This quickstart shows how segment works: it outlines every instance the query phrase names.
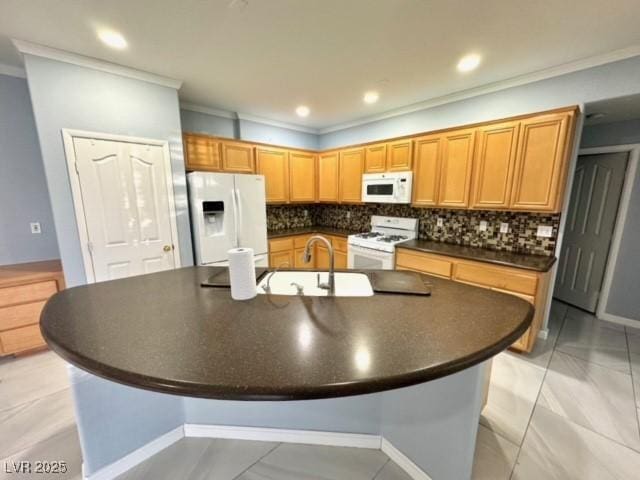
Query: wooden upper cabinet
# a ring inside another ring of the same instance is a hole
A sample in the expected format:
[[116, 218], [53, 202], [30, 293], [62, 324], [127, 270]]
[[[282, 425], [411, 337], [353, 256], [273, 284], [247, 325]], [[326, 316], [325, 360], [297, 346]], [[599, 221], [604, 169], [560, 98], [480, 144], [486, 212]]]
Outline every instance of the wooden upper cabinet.
[[413, 143], [411, 138], [388, 143], [387, 152], [387, 171], [404, 171], [411, 170], [412, 163]]
[[340, 158], [339, 172], [339, 201], [346, 203], [360, 203], [362, 199], [361, 193], [362, 183], [362, 176], [364, 169], [364, 148], [357, 148], [340, 151], [339, 160]]
[[211, 171], [220, 171], [222, 167], [221, 163], [220, 148], [220, 140], [203, 135], [191, 134], [183, 134], [185, 158], [185, 169], [188, 171], [194, 170]]
[[365, 173], [382, 173], [386, 171], [387, 167], [387, 144], [385, 143], [377, 144], [365, 146]]
[[474, 166], [473, 183], [471, 199], [471, 208], [500, 209], [509, 208], [519, 129], [520, 122], [506, 122], [477, 128], [477, 146], [474, 158]]
[[287, 150], [258, 146], [256, 149], [257, 173], [265, 176], [265, 183], [266, 199], [267, 203], [287, 203], [289, 199], [289, 154]]
[[571, 111], [534, 117], [520, 121], [521, 128], [520, 137], [518, 142], [510, 207], [514, 209], [532, 211], [560, 211], [562, 198], [561, 194], [565, 178], [570, 143], [569, 132], [574, 132], [572, 127], [576, 111]]
[[318, 202], [337, 202], [339, 193], [338, 183], [339, 183], [339, 152], [327, 152], [329, 153], [320, 154], [318, 158]]
[[222, 164], [223, 170], [228, 172], [249, 173], [254, 173], [255, 171], [254, 149], [252, 145], [245, 143], [224, 141], [222, 144]]
[[435, 135], [428, 135], [415, 139], [414, 152], [415, 150], [412, 204], [418, 206], [434, 206], [437, 204], [442, 148], [442, 136], [437, 134]]
[[475, 129], [447, 131], [442, 134], [442, 152], [438, 198], [438, 206], [458, 208], [465, 208], [469, 206], [469, 201], [475, 137]]
[[289, 151], [289, 198], [290, 202], [314, 202], [316, 199], [316, 155], [307, 152]]

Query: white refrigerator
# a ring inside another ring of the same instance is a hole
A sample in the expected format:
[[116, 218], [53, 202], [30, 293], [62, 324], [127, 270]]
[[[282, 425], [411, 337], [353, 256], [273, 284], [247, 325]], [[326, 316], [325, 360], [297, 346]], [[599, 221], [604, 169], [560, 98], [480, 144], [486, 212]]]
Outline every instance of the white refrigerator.
[[267, 240], [265, 184], [264, 175], [255, 175], [197, 172], [187, 174], [196, 264], [201, 265], [228, 266], [227, 250], [239, 247], [250, 248], [254, 250], [256, 266], [268, 267], [268, 244]]

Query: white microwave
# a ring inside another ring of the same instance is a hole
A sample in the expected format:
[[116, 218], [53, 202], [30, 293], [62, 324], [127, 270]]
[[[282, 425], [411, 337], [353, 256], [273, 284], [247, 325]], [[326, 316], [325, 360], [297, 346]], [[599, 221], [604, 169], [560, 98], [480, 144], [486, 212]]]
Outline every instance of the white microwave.
[[362, 201], [373, 203], [403, 203], [407, 204], [411, 203], [412, 181], [413, 177], [411, 171], [398, 172], [363, 174], [362, 181]]

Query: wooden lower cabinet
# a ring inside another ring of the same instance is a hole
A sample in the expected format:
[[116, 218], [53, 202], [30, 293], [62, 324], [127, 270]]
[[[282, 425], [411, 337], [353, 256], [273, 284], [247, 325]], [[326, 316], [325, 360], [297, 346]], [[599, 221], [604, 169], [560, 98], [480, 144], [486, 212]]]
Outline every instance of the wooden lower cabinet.
[[[309, 263], [304, 263], [304, 251], [307, 241], [313, 234], [303, 234], [294, 236], [274, 238], [269, 240], [269, 264], [270, 268], [276, 268], [284, 262], [290, 262], [291, 268], [302, 269], [329, 269], [329, 252], [322, 244], [317, 243], [313, 246], [312, 257]], [[347, 269], [347, 241], [345, 237], [334, 235], [326, 235], [319, 233], [329, 240], [334, 249], [334, 267], [337, 269]]]
[[535, 312], [531, 327], [510, 348], [529, 353], [533, 348], [543, 321], [546, 308], [550, 272], [536, 272], [519, 268], [498, 266], [476, 261], [464, 260], [448, 256], [398, 248], [396, 255], [396, 269], [412, 270], [452, 280], [517, 296], [533, 304], [535, 308]]
[[0, 267], [0, 355], [17, 354], [44, 348], [46, 344], [40, 332], [39, 320], [41, 312], [48, 298], [64, 288], [64, 281], [59, 261], [46, 261]]

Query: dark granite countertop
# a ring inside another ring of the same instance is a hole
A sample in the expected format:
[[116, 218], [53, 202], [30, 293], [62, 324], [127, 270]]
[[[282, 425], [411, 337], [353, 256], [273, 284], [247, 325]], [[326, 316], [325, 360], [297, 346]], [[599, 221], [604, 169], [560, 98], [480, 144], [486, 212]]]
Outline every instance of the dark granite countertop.
[[465, 259], [472, 260], [500, 265], [525, 269], [541, 272], [546, 272], [551, 268], [557, 258], [553, 256], [531, 255], [521, 254], [503, 251], [497, 251], [475, 247], [464, 246], [433, 241], [421, 240], [412, 240], [397, 245], [397, 248], [402, 248], [429, 253], [440, 254]]
[[514, 296], [428, 276], [422, 277], [432, 285], [432, 296], [376, 294], [372, 297], [310, 297], [262, 295], [244, 302], [233, 301], [227, 288], [201, 288], [200, 283], [216, 272], [215, 267], [188, 267], [179, 269], [67, 289], [54, 295], [45, 306], [41, 318], [41, 330], [50, 347], [69, 362], [96, 375], [121, 383], [155, 391], [206, 398], [252, 400], [284, 400], [326, 398], [370, 393], [417, 384], [454, 373], [488, 359], [512, 344], [531, 323], [534, 308], [527, 302]]
[[316, 233], [340, 236], [346, 237], [352, 234], [361, 233], [361, 231], [350, 230], [319, 226], [312, 226], [308, 227], [303, 227], [281, 230], [272, 230], [268, 231], [268, 238], [275, 238], [312, 233]]

